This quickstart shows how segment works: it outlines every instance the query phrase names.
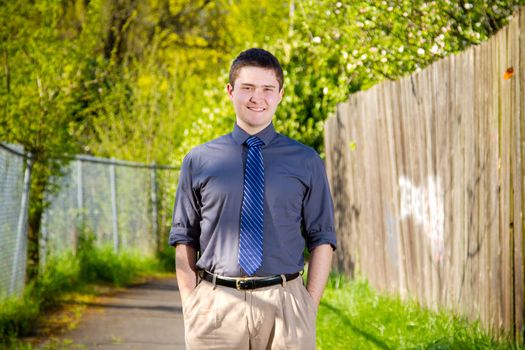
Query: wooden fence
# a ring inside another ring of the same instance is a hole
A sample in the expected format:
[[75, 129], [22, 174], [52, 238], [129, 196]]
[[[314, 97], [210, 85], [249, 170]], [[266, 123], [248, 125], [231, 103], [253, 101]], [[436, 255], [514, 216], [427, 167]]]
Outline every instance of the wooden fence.
[[338, 269], [352, 275], [356, 273], [363, 275], [377, 288], [418, 299], [422, 305], [432, 308], [446, 307], [478, 320], [497, 335], [510, 333], [520, 342], [523, 338], [524, 300], [524, 246], [525, 220], [523, 214], [525, 199], [525, 62], [525, 8], [522, 8], [505, 28], [488, 41], [457, 55], [440, 60], [424, 70], [397, 81], [385, 82], [368, 90], [351, 95], [348, 101], [339, 105], [335, 114], [326, 123], [326, 163], [334, 197], [339, 245], [334, 263]]

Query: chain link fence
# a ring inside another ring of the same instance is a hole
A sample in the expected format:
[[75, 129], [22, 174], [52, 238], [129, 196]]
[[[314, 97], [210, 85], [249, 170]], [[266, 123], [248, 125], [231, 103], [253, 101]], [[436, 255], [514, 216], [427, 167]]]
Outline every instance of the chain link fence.
[[[54, 180], [60, 190], [47, 195], [48, 206], [42, 217], [40, 243], [40, 262], [43, 266], [49, 257], [76, 249], [80, 235], [84, 233], [93, 233], [97, 244], [111, 244], [115, 250], [126, 249], [136, 250], [145, 255], [152, 255], [166, 243], [166, 231], [169, 226], [176, 184], [178, 179], [178, 168], [101, 158], [81, 155], [77, 156], [62, 169], [63, 176]], [[20, 147], [9, 147], [0, 144], [0, 240], [0, 295], [19, 293], [23, 289], [25, 278], [27, 230], [27, 199], [28, 187], [24, 193], [24, 172], [30, 177], [30, 167], [24, 166], [27, 156]]]
[[168, 172], [167, 180], [177, 176], [176, 168], [121, 161], [85, 156], [77, 156], [64, 171], [65, 175], [58, 180], [60, 191], [49, 196], [48, 200], [50, 204], [43, 217], [42, 228], [41, 257], [75, 249], [81, 232], [93, 233], [98, 244], [112, 244], [116, 250], [124, 248], [136, 249], [145, 254], [153, 254], [159, 247], [161, 240], [159, 233], [159, 223], [168, 209], [159, 199], [160, 188], [164, 189], [159, 180], [158, 172]]
[[30, 171], [31, 167], [31, 159], [26, 156], [22, 147], [11, 145], [4, 145], [0, 143], [0, 265], [0, 296], [10, 295], [19, 293], [24, 289], [27, 234], [27, 215]]

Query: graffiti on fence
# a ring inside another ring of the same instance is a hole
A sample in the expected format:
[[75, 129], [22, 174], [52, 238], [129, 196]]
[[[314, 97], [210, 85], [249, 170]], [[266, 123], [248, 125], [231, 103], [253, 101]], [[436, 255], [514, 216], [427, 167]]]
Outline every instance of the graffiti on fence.
[[411, 217], [417, 225], [421, 226], [422, 230], [429, 241], [432, 256], [436, 262], [441, 262], [444, 254], [444, 194], [442, 190], [440, 178], [429, 176], [426, 184], [419, 186], [414, 185], [408, 178], [401, 176], [398, 181], [400, 190], [400, 198], [401, 204], [400, 208], [401, 220]]

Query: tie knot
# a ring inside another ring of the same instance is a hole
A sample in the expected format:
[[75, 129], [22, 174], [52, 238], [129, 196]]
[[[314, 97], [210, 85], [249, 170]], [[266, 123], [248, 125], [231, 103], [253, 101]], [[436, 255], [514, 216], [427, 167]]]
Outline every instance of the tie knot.
[[264, 143], [262, 140], [255, 136], [250, 136], [246, 141], [246, 143], [250, 148], [255, 147], [260, 147], [265, 144]]

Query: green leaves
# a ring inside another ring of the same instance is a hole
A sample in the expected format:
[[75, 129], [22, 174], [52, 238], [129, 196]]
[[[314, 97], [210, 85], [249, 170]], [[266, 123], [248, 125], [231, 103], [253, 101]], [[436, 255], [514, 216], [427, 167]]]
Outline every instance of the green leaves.
[[440, 58], [482, 41], [503, 26], [516, 4], [524, 4], [525, 0], [471, 1], [375, 0], [371, 1], [297, 0], [226, 1], [191, 0], [94, 0], [88, 1], [22, 0], [17, 2], [5, 1], [0, 4], [0, 130], [0, 140], [21, 144], [36, 157], [32, 189], [32, 227], [37, 230], [45, 192], [54, 189], [48, 179], [60, 174], [61, 157], [75, 153], [92, 153], [102, 156], [162, 164], [178, 164], [193, 146], [210, 140], [231, 130], [235, 116], [225, 90], [229, 65], [239, 52], [251, 47], [265, 47], [281, 60], [285, 75], [285, 94], [274, 120], [277, 130], [323, 152], [323, 122], [350, 93], [368, 88], [384, 79], [395, 79], [420, 69]]
[[230, 62], [240, 51], [253, 46], [265, 47], [277, 55], [285, 69], [285, 97], [274, 121], [279, 130], [322, 151], [323, 122], [350, 93], [367, 88], [384, 79], [395, 79], [421, 68], [442, 57], [484, 40], [503, 25], [515, 6], [524, 0], [454, 2], [445, 0], [429, 1], [333, 1], [329, 0], [196, 1], [75, 1], [67, 4], [50, 0], [40, 0], [34, 5], [26, 0], [14, 5], [7, 2], [0, 6], [2, 13], [1, 45], [4, 73], [0, 89], [0, 103], [5, 112], [0, 117], [2, 139], [26, 144], [32, 149], [46, 148], [59, 155], [80, 150], [141, 161], [177, 162], [190, 147], [230, 130], [235, 116], [224, 91]]
[[322, 151], [322, 122], [334, 111], [336, 104], [345, 100], [350, 93], [368, 88], [385, 79], [393, 80], [418, 70], [443, 57], [485, 40], [505, 24], [516, 5], [525, 4], [524, 0], [455, 2], [446, 0], [430, 1], [417, 0], [413, 1], [356, 1], [305, 0], [296, 2], [292, 29], [286, 38], [279, 38], [268, 47], [280, 58], [286, 73], [286, 96], [278, 113], [276, 123], [281, 131]]

